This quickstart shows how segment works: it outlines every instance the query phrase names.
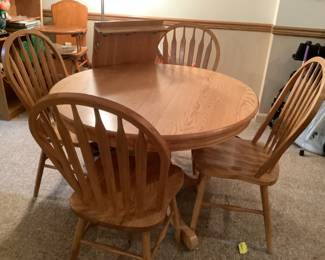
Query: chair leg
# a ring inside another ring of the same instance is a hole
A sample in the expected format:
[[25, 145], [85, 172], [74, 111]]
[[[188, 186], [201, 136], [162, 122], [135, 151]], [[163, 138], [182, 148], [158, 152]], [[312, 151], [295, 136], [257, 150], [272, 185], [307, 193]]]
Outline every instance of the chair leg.
[[86, 63], [88, 68], [91, 69], [92, 67], [92, 66], [89, 60], [88, 56], [87, 52], [85, 55], [85, 60], [88, 62]]
[[142, 237], [143, 254], [143, 260], [150, 260], [152, 259], [151, 254], [151, 245], [150, 236], [150, 232], [143, 232]]
[[78, 72], [76, 73], [80, 72], [80, 68], [79, 63], [77, 59], [75, 59], [74, 58], [73, 63], [75, 67], [75, 72]]
[[85, 227], [86, 227], [87, 221], [79, 217], [75, 232], [73, 241], [71, 257], [70, 259], [73, 260], [79, 259], [78, 258], [80, 247], [80, 245], [81, 239], [83, 235]]
[[34, 187], [34, 192], [33, 196], [35, 199], [38, 195], [42, 178], [44, 170], [45, 164], [45, 160], [46, 162], [47, 157], [43, 151], [41, 151], [38, 167], [37, 174]]
[[260, 186], [261, 196], [263, 208], [263, 212], [265, 229], [265, 234], [266, 238], [267, 248], [268, 253], [272, 254], [272, 229], [271, 218], [269, 202], [268, 189], [268, 187], [266, 186]]
[[195, 204], [193, 209], [192, 218], [191, 222], [190, 227], [195, 231], [200, 213], [203, 202], [204, 194], [206, 185], [209, 178], [209, 177], [201, 173], [200, 176], [200, 181], [198, 186]]
[[191, 150], [192, 160], [192, 173], [193, 177], [198, 178], [199, 176], [198, 172], [196, 170], [195, 166], [195, 162], [193, 154], [194, 150]]
[[172, 201], [171, 205], [173, 214], [173, 220], [175, 232], [175, 239], [179, 244], [180, 240], [181, 233], [180, 224], [180, 213], [177, 204], [176, 198], [175, 197]]

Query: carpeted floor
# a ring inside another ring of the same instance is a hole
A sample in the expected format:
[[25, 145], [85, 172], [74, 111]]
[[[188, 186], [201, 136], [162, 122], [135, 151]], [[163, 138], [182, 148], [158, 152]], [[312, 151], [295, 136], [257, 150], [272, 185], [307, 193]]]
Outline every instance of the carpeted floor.
[[[278, 182], [270, 190], [272, 209], [274, 254], [270, 255], [266, 253], [265, 249], [263, 220], [261, 216], [247, 214], [226, 212], [220, 209], [210, 210], [203, 210], [198, 228], [200, 243], [199, 250], [187, 251], [184, 246], [177, 246], [173, 239], [173, 230], [169, 232], [159, 251], [156, 259], [278, 259], [325, 259], [325, 158], [307, 153], [305, 157], [299, 157], [297, 147], [292, 146], [280, 160], [281, 174]], [[69, 208], [68, 198], [71, 191], [56, 171], [48, 169], [44, 174], [39, 197], [35, 202], [32, 198], [34, 181], [39, 153], [39, 149], [29, 133], [26, 114], [8, 122], [0, 121], [0, 260], [23, 259], [68, 259], [74, 230], [77, 219]], [[251, 185], [233, 181], [213, 180], [210, 184], [208, 197], [213, 200], [223, 201], [256, 207], [260, 206], [259, 188]], [[103, 242], [109, 242], [127, 248], [128, 244], [124, 234], [112, 230], [94, 228], [86, 235], [91, 239]], [[178, 198], [182, 214], [187, 221], [190, 217], [195, 196], [194, 191], [183, 191]], [[79, 259], [125, 259], [96, 251], [83, 245]], [[239, 255], [237, 246], [240, 241], [246, 241], [250, 252], [244, 256]], [[175, 161], [190, 169], [190, 163], [186, 155], [182, 154], [175, 157]], [[250, 138], [258, 126], [254, 122], [242, 135]], [[136, 237], [131, 245], [131, 249], [140, 249]]]

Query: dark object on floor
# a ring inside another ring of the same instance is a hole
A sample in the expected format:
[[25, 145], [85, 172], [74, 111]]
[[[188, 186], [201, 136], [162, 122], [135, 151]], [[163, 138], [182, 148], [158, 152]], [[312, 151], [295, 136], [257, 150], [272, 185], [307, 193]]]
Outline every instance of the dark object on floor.
[[[324, 54], [323, 58], [324, 56], [325, 58], [325, 46], [321, 48], [321, 45], [317, 43], [318, 44], [313, 45], [311, 41], [307, 41], [306, 43], [300, 43], [297, 50], [295, 54], [292, 55], [293, 59], [295, 60], [299, 60], [303, 61], [303, 63], [313, 57], [321, 55], [320, 54], [320, 53]], [[276, 120], [279, 116], [285, 104], [284, 100], [274, 115], [272, 119], [269, 123], [269, 126], [272, 128]], [[274, 99], [271, 105], [272, 108], [273, 106], [280, 95], [284, 87], [281, 87]], [[289, 79], [293, 76], [296, 71], [292, 72], [289, 78]]]
[[300, 61], [304, 61], [304, 62], [314, 57], [319, 56], [325, 58], [325, 46], [322, 46], [318, 43], [314, 44], [310, 41], [308, 41], [304, 43], [300, 43], [300, 44], [295, 54], [292, 55], [293, 59], [296, 60]]

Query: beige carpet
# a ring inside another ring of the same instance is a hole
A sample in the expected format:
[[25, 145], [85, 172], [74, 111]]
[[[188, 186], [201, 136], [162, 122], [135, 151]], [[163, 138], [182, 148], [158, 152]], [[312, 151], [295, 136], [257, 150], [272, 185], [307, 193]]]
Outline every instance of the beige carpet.
[[[156, 259], [317, 259], [325, 259], [325, 158], [307, 153], [305, 157], [299, 157], [297, 147], [292, 146], [282, 158], [280, 179], [270, 190], [272, 209], [274, 254], [269, 256], [265, 251], [263, 217], [247, 214], [226, 212], [220, 209], [203, 211], [198, 228], [198, 233], [200, 240], [200, 249], [193, 251], [187, 251], [184, 246], [177, 246], [173, 239], [173, 230], [169, 232], [159, 251]], [[68, 198], [71, 191], [56, 171], [52, 170], [47, 170], [44, 175], [39, 197], [36, 201], [32, 200], [33, 187], [39, 153], [39, 149], [29, 133], [26, 115], [23, 115], [10, 122], [0, 121], [0, 256], [0, 260], [23, 259], [68, 259], [75, 225], [76, 218], [69, 208]], [[239, 182], [215, 180], [209, 186], [209, 196], [212, 200], [228, 202], [260, 207], [259, 188]], [[129, 247], [124, 234], [101, 228], [95, 228], [86, 235], [92, 239], [103, 242], [109, 242], [127, 248]], [[180, 194], [178, 199], [184, 218], [188, 221], [190, 217], [195, 196], [192, 191], [185, 191]], [[96, 251], [83, 245], [80, 259], [125, 259]], [[249, 247], [249, 254], [240, 257], [236, 245], [241, 241], [246, 241]], [[175, 161], [182, 164], [185, 168], [190, 169], [189, 160], [183, 155], [175, 157]], [[253, 123], [242, 136], [251, 137], [257, 126]], [[139, 244], [136, 236], [131, 245], [131, 249], [139, 249]]]

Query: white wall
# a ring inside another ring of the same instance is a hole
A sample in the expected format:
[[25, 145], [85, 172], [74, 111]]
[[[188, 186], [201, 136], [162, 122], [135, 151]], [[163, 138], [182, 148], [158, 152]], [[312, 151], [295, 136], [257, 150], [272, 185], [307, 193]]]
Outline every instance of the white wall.
[[292, 56], [295, 52], [300, 42], [313, 41], [314, 43], [318, 42], [322, 45], [325, 45], [325, 39], [306, 38], [296, 37], [278, 36], [274, 36], [274, 37], [269, 60], [267, 70], [260, 108], [260, 113], [267, 113], [272, 103], [275, 96], [281, 88], [285, 85], [289, 78], [292, 72], [296, 70], [301, 66], [302, 62], [293, 60]]
[[[209, 20], [230, 21], [260, 23], [273, 23], [277, 8], [278, 0], [105, 0], [105, 9], [106, 13], [115, 14], [135, 15], [144, 16], [153, 16], [175, 18], [183, 18]], [[78, 0], [87, 5], [89, 9], [89, 12], [100, 12], [100, 0]], [[43, 9], [50, 9], [51, 4], [58, 1], [56, 0], [43, 0]]]
[[271, 34], [270, 33], [250, 32], [225, 30], [213, 30], [219, 40], [221, 56], [220, 57], [220, 61], [217, 71], [229, 75], [242, 81], [252, 88], [258, 97], [260, 95], [264, 72], [267, 61], [267, 56]]
[[[261, 98], [260, 112], [265, 114], [269, 110], [274, 97], [287, 81], [291, 73], [301, 65], [301, 61], [296, 61], [292, 59], [292, 57], [301, 42], [311, 41], [314, 43], [320, 43], [321, 45], [325, 45], [325, 40], [321, 39], [301, 37], [279, 36], [274, 35], [272, 46], [271, 46], [269, 59], [266, 65], [265, 84], [264, 82]], [[281, 26], [312, 28], [325, 28], [325, 0], [281, 0], [278, 9], [278, 13], [275, 24]]]
[[301, 27], [312, 28], [325, 28], [325, 0], [281, 0], [279, 7], [276, 24], [283, 26]]
[[[263, 80], [263, 73], [265, 69], [265, 65], [267, 64], [267, 55], [271, 33], [236, 31], [224, 30], [213, 30], [219, 41], [221, 53], [218, 71], [238, 79], [242, 81], [252, 88], [258, 97], [260, 93]], [[94, 21], [89, 21], [88, 24], [87, 41], [87, 45], [89, 48], [89, 57], [92, 57], [93, 39], [93, 31]]]
[[[164, 17], [239, 22], [265, 23], [283, 26], [314, 28], [325, 28], [325, 0], [105, 0], [106, 12], [112, 14]], [[274, 36], [273, 41], [270, 33], [246, 32], [239, 31], [215, 30], [221, 46], [221, 57], [218, 70], [245, 82], [261, 97], [261, 107], [260, 112], [267, 112], [274, 97], [278, 90], [287, 80], [291, 72], [301, 64], [292, 60], [292, 56], [300, 42], [304, 42], [308, 38], [281, 36]], [[88, 6], [90, 12], [100, 12], [100, 0], [78, 0]], [[93, 21], [89, 21], [88, 25], [87, 42], [91, 57], [93, 41]], [[50, 9], [51, 4], [58, 0], [43, 0], [43, 9]], [[324, 44], [324, 40], [312, 39], [315, 43], [319, 41]]]
[[[115, 14], [179, 18], [241, 22], [264, 23], [273, 24], [279, 0], [105, 0], [106, 13]], [[263, 80], [263, 74], [267, 60], [267, 55], [270, 38], [270, 33], [265, 33], [238, 31], [214, 30], [220, 43], [221, 51], [221, 56], [218, 71], [227, 74], [240, 80], [246, 83], [254, 90], [257, 95], [260, 95], [261, 87]], [[100, 0], [77, 0], [88, 6], [90, 12], [100, 12]], [[89, 21], [88, 25], [87, 42], [89, 49], [89, 56], [92, 57], [93, 35], [93, 21]], [[58, 0], [43, 0], [43, 8], [48, 9]]]

